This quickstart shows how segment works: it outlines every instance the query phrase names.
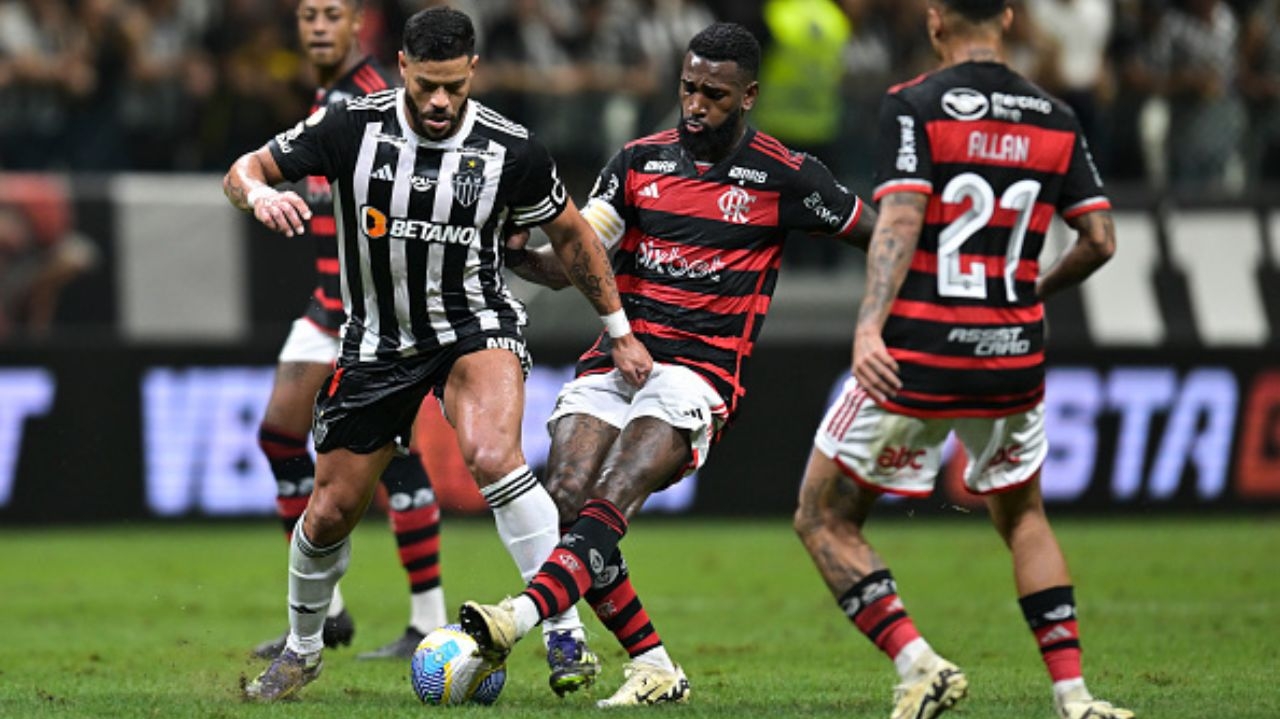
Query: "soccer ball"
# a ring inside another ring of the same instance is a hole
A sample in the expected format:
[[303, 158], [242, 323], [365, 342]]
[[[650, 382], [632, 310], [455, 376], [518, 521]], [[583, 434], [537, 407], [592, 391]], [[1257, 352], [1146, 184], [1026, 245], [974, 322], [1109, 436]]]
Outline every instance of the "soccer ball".
[[423, 703], [435, 705], [456, 705], [468, 703], [491, 704], [497, 699], [506, 681], [506, 666], [481, 655], [475, 641], [456, 624], [450, 624], [431, 631], [418, 645], [412, 658], [410, 676], [414, 690]]

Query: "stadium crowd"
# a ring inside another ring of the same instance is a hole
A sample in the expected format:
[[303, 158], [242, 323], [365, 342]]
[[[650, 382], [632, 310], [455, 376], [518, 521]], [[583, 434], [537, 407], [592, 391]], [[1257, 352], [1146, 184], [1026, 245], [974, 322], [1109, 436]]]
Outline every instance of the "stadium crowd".
[[[752, 115], [753, 123], [791, 146], [814, 151], [856, 190], [865, 190], [877, 106], [884, 89], [931, 67], [933, 59], [921, 21], [925, 0], [458, 0], [454, 4], [479, 20], [483, 64], [475, 95], [537, 130], [559, 161], [572, 190], [580, 194], [598, 166], [624, 140], [669, 124], [676, 109], [672, 100], [680, 55], [689, 37], [713, 19], [736, 20], [754, 31], [766, 49], [761, 78], [771, 91]], [[305, 115], [315, 82], [294, 39], [294, 0], [0, 0], [0, 170], [141, 171], [213, 171], [223, 168], [250, 145]], [[1015, 67], [1070, 103], [1082, 119], [1105, 178], [1203, 195], [1239, 196], [1280, 176], [1280, 0], [1014, 0], [1018, 18], [1011, 60]], [[386, 61], [394, 61], [403, 19], [433, 0], [366, 0], [365, 46]]]

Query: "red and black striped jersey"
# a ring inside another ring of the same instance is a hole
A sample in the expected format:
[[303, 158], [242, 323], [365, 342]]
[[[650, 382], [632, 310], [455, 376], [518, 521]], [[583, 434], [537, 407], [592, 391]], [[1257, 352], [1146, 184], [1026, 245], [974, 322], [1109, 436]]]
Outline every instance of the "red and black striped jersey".
[[[304, 180], [304, 197], [313, 213], [307, 231], [316, 241], [316, 285], [305, 312], [305, 317], [327, 333], [337, 336], [345, 318], [341, 294], [335, 215], [329, 182], [323, 176], [311, 176]], [[371, 56], [367, 56], [350, 71], [340, 78], [330, 87], [317, 89], [311, 112], [351, 98], [378, 92], [398, 84], [398, 77], [384, 68]]]
[[888, 350], [899, 364], [903, 388], [885, 407], [893, 411], [921, 417], [967, 416], [1000, 417], [1034, 407], [1044, 396], [1043, 306], [1034, 292], [1044, 238], [1055, 212], [1066, 218], [1111, 208], [1076, 117], [1065, 105], [1001, 63], [967, 62], [931, 73], [890, 89], [881, 107], [875, 200], [897, 191], [928, 194], [925, 224], [907, 274], [882, 333]]
[[[839, 183], [818, 159], [792, 151], [771, 137], [749, 128], [735, 151], [715, 165], [699, 165], [679, 142], [675, 129], [632, 142], [612, 158], [600, 174], [583, 213], [613, 252], [613, 268], [632, 329], [656, 361], [684, 365], [706, 379], [724, 399], [731, 418], [743, 393], [742, 371], [760, 332], [774, 292], [784, 241], [792, 230], [838, 237], [851, 231], [864, 207], [858, 198]], [[612, 364], [606, 335], [580, 358], [578, 374], [609, 370]]]

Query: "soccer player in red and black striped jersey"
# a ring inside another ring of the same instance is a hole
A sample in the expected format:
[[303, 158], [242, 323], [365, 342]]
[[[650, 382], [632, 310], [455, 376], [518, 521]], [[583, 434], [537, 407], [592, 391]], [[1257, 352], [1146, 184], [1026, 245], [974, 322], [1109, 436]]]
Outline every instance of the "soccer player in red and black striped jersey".
[[[882, 104], [876, 195], [881, 211], [869, 251], [868, 280], [856, 327], [851, 377], [819, 427], [801, 491], [795, 527], [836, 600], [851, 622], [892, 660], [900, 676], [892, 717], [932, 718], [966, 696], [968, 680], [956, 666], [933, 651], [906, 613], [892, 574], [863, 535], [863, 525], [880, 493], [928, 496], [938, 473], [943, 442], [953, 430], [970, 455], [964, 478], [968, 490], [984, 496], [994, 525], [1011, 551], [1019, 603], [1052, 679], [1055, 710], [1061, 719], [1125, 719], [1133, 713], [1092, 698], [1083, 680], [1073, 587], [1062, 553], [1044, 512], [1039, 472], [1048, 450], [1044, 427], [1043, 298], [1083, 281], [1115, 253], [1115, 236], [1107, 202], [1078, 122], [1068, 107], [1004, 65], [1002, 39], [1014, 16], [1004, 0], [930, 0], [927, 26], [943, 67], [890, 90]], [[1038, 262], [1046, 231], [1055, 212], [1079, 233], [1074, 244], [1042, 275]]]
[[[295, 321], [280, 353], [273, 389], [258, 436], [277, 483], [277, 511], [289, 539], [312, 494], [316, 466], [306, 446], [315, 398], [339, 356], [339, 333], [345, 318], [340, 290], [338, 250], [332, 195], [328, 181], [322, 175], [305, 178], [302, 193], [312, 213], [306, 227], [316, 249], [316, 286], [303, 316]], [[446, 621], [439, 560], [439, 507], [418, 453], [394, 457], [380, 479], [387, 492], [389, 520], [410, 588], [410, 618], [403, 634], [384, 646], [359, 655], [361, 659], [410, 657], [423, 636]], [[358, 39], [362, 18], [362, 0], [302, 0], [295, 11], [300, 42], [317, 76], [318, 85], [312, 111], [353, 98], [384, 90], [398, 83], [394, 75], [361, 50]], [[323, 629], [327, 647], [351, 643], [355, 623], [345, 607], [340, 590], [336, 588]], [[288, 633], [255, 647], [255, 656], [272, 659], [283, 650]]]
[[[601, 707], [685, 701], [688, 680], [666, 651], [634, 589], [617, 544], [647, 497], [702, 465], [722, 429], [735, 415], [744, 392], [743, 372], [769, 309], [786, 237], [795, 230], [865, 247], [876, 213], [840, 185], [823, 164], [750, 127], [744, 119], [758, 95], [759, 44], [749, 32], [735, 24], [717, 22], [692, 38], [683, 64], [680, 91], [683, 118], [677, 128], [629, 143], [604, 167], [583, 213], [613, 253], [613, 266], [632, 327], [655, 359], [653, 375], [641, 390], [628, 386], [609, 360], [609, 340], [603, 336], [580, 359], [577, 378], [564, 387], [548, 425], [552, 436], [547, 487], [557, 501], [566, 525], [562, 542], [522, 595], [498, 606], [464, 605], [462, 626], [476, 631], [483, 642], [500, 649], [510, 640], [584, 596], [631, 656], [625, 683]], [[565, 283], [564, 270], [544, 247], [525, 252], [515, 271], [527, 279], [557, 287]], [[504, 633], [500, 625], [510, 618], [514, 634]]]

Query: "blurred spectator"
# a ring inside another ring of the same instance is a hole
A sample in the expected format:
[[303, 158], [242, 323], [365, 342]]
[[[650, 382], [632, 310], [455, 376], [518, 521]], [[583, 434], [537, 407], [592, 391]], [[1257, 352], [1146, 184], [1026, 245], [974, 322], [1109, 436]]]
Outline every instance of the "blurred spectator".
[[1205, 191], [1232, 192], [1239, 190], [1243, 178], [1230, 172], [1239, 166], [1239, 149], [1244, 134], [1246, 117], [1236, 84], [1238, 25], [1234, 14], [1228, 5], [1220, 0], [1181, 0], [1165, 14], [1154, 40], [1154, 55], [1164, 92], [1169, 104], [1169, 126], [1166, 147], [1170, 183], [1175, 189], [1187, 192]]
[[[1165, 114], [1163, 99], [1153, 99], [1158, 89], [1158, 78], [1151, 39], [1155, 36], [1165, 9], [1162, 0], [1117, 0], [1114, 29], [1109, 50], [1116, 88], [1114, 99], [1109, 108], [1107, 134], [1110, 139], [1107, 155], [1098, 158], [1099, 164], [1105, 166], [1108, 179], [1125, 180], [1156, 179], [1164, 176], [1164, 148], [1145, 136], [1155, 131], [1144, 132], [1143, 118]], [[1160, 129], [1158, 135], [1162, 142], [1166, 129]]]
[[99, 252], [90, 240], [74, 231], [72, 214], [65, 187], [59, 181], [40, 175], [0, 174], [0, 340], [12, 337], [42, 338], [47, 336], [54, 320], [61, 290], [69, 282], [95, 267], [99, 260]]
[[1112, 0], [1025, 0], [1024, 5], [1037, 30], [1050, 44], [1047, 72], [1037, 78], [1042, 86], [1072, 107], [1095, 154], [1106, 155], [1102, 134], [1103, 127], [1101, 112], [1111, 89], [1107, 81], [1106, 50], [1114, 21]]
[[[751, 114], [751, 124], [796, 151], [808, 152], [833, 168], [833, 174], [839, 176], [840, 136], [842, 118], [843, 50], [851, 35], [849, 18], [834, 0], [766, 0], [761, 8], [764, 36], [760, 38], [762, 53], [759, 81], [762, 88]], [[791, 262], [819, 267], [833, 267], [845, 252], [835, 243], [789, 242], [785, 248]]]
[[1273, 181], [1280, 179], [1280, 0], [1261, 0], [1248, 17], [1240, 46], [1240, 88], [1248, 107], [1249, 125], [1246, 153], [1249, 180], [1254, 183], [1261, 179]]
[[26, 169], [67, 165], [70, 158], [68, 142], [71, 126], [70, 102], [86, 98], [94, 92], [99, 77], [89, 58], [87, 36], [75, 21], [65, 0], [7, 0], [0, 4], [0, 57], [4, 58], [5, 69], [0, 74], [0, 145], [0, 167]]
[[[128, 81], [123, 93], [120, 117], [129, 145], [132, 168], [143, 170], [195, 169], [201, 153], [190, 130], [216, 89], [216, 69], [200, 44], [207, 31], [207, 16], [193, 9], [193, 5], [175, 0], [142, 0], [127, 14], [127, 29], [132, 43]], [[114, 5], [118, 0], [88, 0], [92, 3]]]

